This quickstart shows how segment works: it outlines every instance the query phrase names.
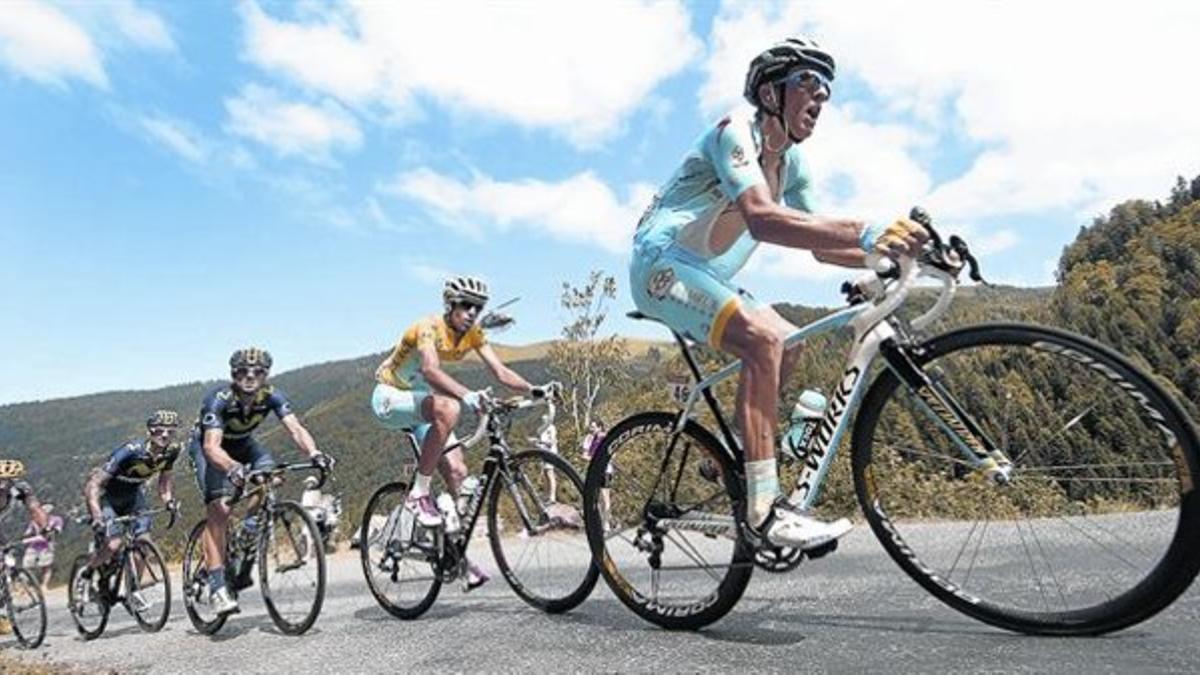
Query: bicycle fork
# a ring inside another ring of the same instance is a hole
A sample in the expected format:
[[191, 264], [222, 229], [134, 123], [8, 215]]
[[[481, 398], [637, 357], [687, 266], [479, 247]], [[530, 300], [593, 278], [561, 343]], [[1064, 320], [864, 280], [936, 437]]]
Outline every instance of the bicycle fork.
[[894, 340], [886, 340], [881, 347], [881, 354], [889, 368], [915, 396], [919, 409], [942, 429], [955, 444], [966, 461], [982, 476], [998, 484], [1006, 484], [1010, 481], [1013, 468], [1012, 461], [987, 435], [980, 426], [939, 381], [916, 365], [907, 349], [897, 345]]

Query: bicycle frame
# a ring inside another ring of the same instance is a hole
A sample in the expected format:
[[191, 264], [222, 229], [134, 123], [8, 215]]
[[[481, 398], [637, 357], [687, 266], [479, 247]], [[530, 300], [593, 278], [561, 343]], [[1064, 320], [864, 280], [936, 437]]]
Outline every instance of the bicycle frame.
[[[827, 409], [804, 454], [804, 463], [790, 501], [804, 509], [812, 507], [835, 456], [838, 445], [866, 389], [871, 365], [881, 354], [885, 363], [918, 397], [919, 407], [949, 433], [969, 464], [997, 481], [1006, 481], [1012, 464], [975, 422], [939, 384], [929, 379], [912, 361], [903, 344], [908, 341], [908, 330], [891, 316], [903, 305], [918, 276], [931, 277], [941, 282], [942, 288], [933, 308], [908, 323], [911, 328], [919, 331], [943, 315], [948, 309], [957, 287], [957, 277], [941, 269], [925, 266], [912, 259], [902, 259], [899, 265], [899, 278], [886, 287], [881, 287], [874, 302], [865, 302], [836, 311], [802, 327], [784, 339], [785, 350], [808, 338], [850, 326], [855, 333], [845, 369], [834, 387]], [[740, 360], [732, 362], [706, 377], [700, 371], [684, 337], [672, 331], [696, 383], [683, 404], [667, 452], [668, 458], [701, 396], [712, 411], [738, 472], [743, 471], [744, 455], [710, 389], [740, 371], [743, 365]], [[879, 276], [874, 273], [860, 281], [861, 286], [879, 282]]]
[[[484, 413], [476, 430], [467, 440], [450, 443], [442, 452], [443, 456], [457, 449], [467, 449], [479, 443], [486, 434], [490, 445], [488, 453], [485, 457], [478, 485], [469, 497], [465, 510], [460, 516], [460, 529], [451, 540], [454, 547], [455, 561], [463, 559], [482, 510], [484, 500], [497, 477], [508, 474], [508, 460], [511, 454], [506, 437], [507, 431], [511, 424], [511, 414], [516, 411], [542, 405], [541, 401], [526, 400], [514, 405], [500, 403], [497, 410]], [[405, 431], [415, 458], [419, 460], [420, 446], [413, 431]], [[523, 501], [517, 498], [516, 503], [526, 527], [531, 525], [529, 514], [524, 511]], [[537, 490], [531, 485], [526, 485], [530, 493], [541, 498]]]

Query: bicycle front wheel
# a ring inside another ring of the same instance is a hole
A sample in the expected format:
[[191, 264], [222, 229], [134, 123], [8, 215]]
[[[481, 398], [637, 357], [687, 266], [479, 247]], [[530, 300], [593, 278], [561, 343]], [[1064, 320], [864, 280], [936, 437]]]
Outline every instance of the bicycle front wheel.
[[[901, 381], [892, 368], [883, 371], [867, 393], [853, 433], [853, 470], [857, 495], [873, 531], [892, 558], [924, 588], [954, 608], [990, 624], [1021, 632], [1056, 635], [1101, 634], [1143, 621], [1167, 606], [1188, 587], [1200, 567], [1200, 507], [1192, 481], [1198, 470], [1196, 431], [1178, 404], [1160, 386], [1121, 355], [1093, 341], [1064, 331], [1017, 324], [992, 324], [942, 334], [906, 353], [929, 382], [917, 387]], [[963, 432], [972, 424], [1013, 463], [1008, 482], [991, 480], [977, 470]], [[959, 406], [968, 416], [956, 431], [938, 400]]]
[[673, 433], [678, 415], [666, 412], [636, 414], [613, 427], [592, 457], [585, 485], [585, 519], [589, 544], [607, 584], [622, 603], [644, 619], [668, 629], [699, 629], [725, 616], [740, 599], [754, 570], [750, 546], [739, 533], [736, 514], [743, 508], [743, 485], [724, 446], [702, 427], [690, 420], [677, 436]]
[[[583, 482], [571, 465], [557, 454], [543, 451], [530, 451], [513, 455], [497, 474], [489, 492], [488, 519], [490, 544], [498, 566], [517, 595], [532, 606], [550, 613], [565, 612], [577, 606], [587, 598], [598, 580], [599, 570], [592, 560], [584, 528]], [[551, 477], [554, 477], [554, 495], [550, 493]]]
[[8, 616], [14, 633], [20, 645], [27, 649], [34, 649], [41, 645], [46, 633], [47, 619], [45, 603], [39, 584], [27, 570], [20, 568], [12, 569], [9, 584]]
[[442, 582], [439, 574], [440, 558], [436, 531], [421, 527], [404, 505], [410, 486], [404, 482], [393, 482], [381, 486], [370, 498], [360, 527], [359, 544], [362, 570], [371, 593], [383, 609], [399, 619], [415, 619], [429, 609], [438, 596]]
[[193, 626], [202, 634], [209, 635], [215, 634], [225, 623], [229, 615], [217, 614], [211, 605], [211, 590], [209, 584], [203, 544], [203, 538], [207, 521], [202, 519], [192, 530], [186, 544], [182, 569], [183, 591], [185, 610]]
[[127, 601], [138, 624], [144, 632], [157, 632], [164, 627], [169, 618], [172, 597], [170, 577], [163, 557], [157, 546], [150, 540], [142, 539], [134, 542], [129, 552], [128, 567], [126, 571], [127, 587]]
[[103, 596], [100, 571], [94, 571], [89, 579], [84, 577], [83, 573], [87, 568], [88, 555], [80, 555], [74, 561], [68, 582], [68, 607], [80, 635], [87, 640], [94, 639], [103, 633], [109, 617], [110, 607]]
[[326, 564], [324, 551], [316, 524], [301, 506], [293, 502], [284, 501], [276, 504], [270, 513], [270, 521], [260, 534], [258, 550], [258, 564], [263, 597], [269, 614], [277, 627], [286, 634], [293, 635], [303, 634], [312, 626], [319, 614], [323, 603], [326, 583]]

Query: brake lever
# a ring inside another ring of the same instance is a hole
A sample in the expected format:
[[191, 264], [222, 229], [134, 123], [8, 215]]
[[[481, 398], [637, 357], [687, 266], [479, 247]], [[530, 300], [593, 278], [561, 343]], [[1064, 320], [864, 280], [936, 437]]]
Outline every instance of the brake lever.
[[983, 279], [979, 270], [979, 264], [976, 258], [970, 253], [968, 245], [962, 238], [957, 235], [952, 235], [950, 239], [950, 248], [968, 265], [970, 278], [977, 283], [985, 284], [989, 283]]
[[943, 242], [939, 234], [933, 226], [932, 217], [921, 206], [914, 206], [910, 211], [909, 218], [914, 221], [922, 225], [928, 232], [932, 241], [939, 250], [943, 248]]

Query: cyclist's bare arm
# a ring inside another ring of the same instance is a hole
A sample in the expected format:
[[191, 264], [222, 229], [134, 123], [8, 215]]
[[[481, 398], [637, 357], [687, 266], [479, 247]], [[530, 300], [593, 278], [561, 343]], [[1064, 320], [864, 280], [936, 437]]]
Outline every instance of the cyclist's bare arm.
[[735, 203], [755, 240], [793, 248], [825, 251], [851, 249], [859, 246], [859, 238], [865, 225], [862, 221], [811, 214], [779, 204], [772, 200], [766, 185], [754, 185], [740, 194]]
[[418, 352], [420, 356], [420, 373], [422, 377], [435, 391], [461, 400], [470, 390], [446, 373], [440, 366], [440, 361], [435, 346], [431, 343], [418, 345]]
[[158, 486], [158, 491], [161, 501], [165, 504], [173, 500], [173, 491], [174, 483], [172, 470], [165, 470], [159, 473]]
[[86, 482], [83, 490], [83, 494], [93, 519], [100, 519], [102, 516], [102, 511], [100, 505], [100, 495], [104, 487], [111, 478], [109, 474], [101, 468], [94, 468], [90, 474]]
[[40, 502], [34, 494], [28, 494], [25, 500], [25, 505], [30, 514], [31, 520], [39, 530], [43, 530], [47, 527], [49, 520], [49, 516], [42, 507]]
[[319, 453], [314, 439], [304, 426], [300, 423], [296, 415], [294, 414], [288, 414], [280, 421], [287, 430], [296, 446], [303, 451], [310, 457], [312, 457]]
[[817, 249], [812, 251], [813, 257], [823, 263], [833, 264], [845, 267], [861, 268], [866, 266], [866, 253], [860, 248], [856, 247], [845, 249]]
[[203, 451], [207, 460], [222, 472], [228, 473], [237, 463], [225, 452], [221, 446], [224, 432], [220, 429], [208, 429], [204, 431], [203, 442]]
[[527, 394], [533, 386], [520, 375], [506, 366], [499, 358], [490, 344], [484, 344], [477, 351], [494, 376], [501, 384], [510, 389], [518, 392]]

